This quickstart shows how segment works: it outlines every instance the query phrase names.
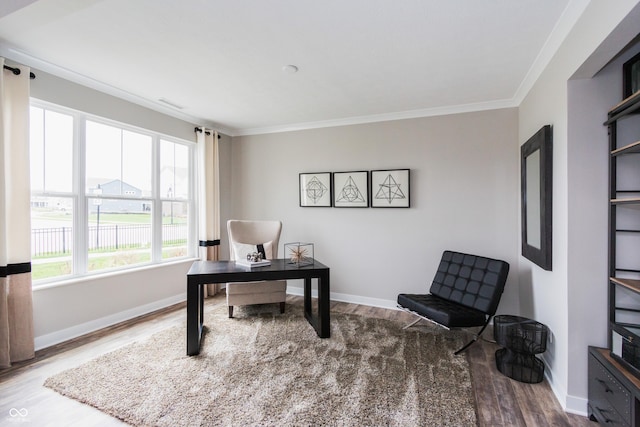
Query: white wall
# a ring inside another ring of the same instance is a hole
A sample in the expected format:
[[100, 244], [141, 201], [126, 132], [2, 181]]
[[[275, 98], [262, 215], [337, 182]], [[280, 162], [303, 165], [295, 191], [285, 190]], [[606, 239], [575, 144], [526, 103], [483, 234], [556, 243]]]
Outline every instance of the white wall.
[[[427, 292], [443, 250], [450, 249], [503, 259], [510, 263], [512, 268], [499, 312], [518, 313], [517, 265], [518, 243], [518, 208], [519, 188], [516, 108], [464, 114], [233, 138], [232, 147], [233, 216], [240, 219], [279, 219], [283, 221], [282, 244], [292, 241], [314, 242], [316, 258], [331, 267], [331, 289], [333, 298], [394, 308], [398, 292]], [[395, 168], [411, 168], [411, 209], [353, 208], [299, 208], [298, 174], [304, 172], [337, 172]]]
[[[602, 122], [607, 118], [587, 103], [599, 95], [592, 84], [578, 81], [569, 83], [569, 79], [588, 60], [598, 60], [601, 68], [637, 34], [638, 0], [613, 2], [596, 1], [591, 2], [557, 53], [520, 106], [519, 111], [519, 144], [523, 143], [544, 124], [553, 124], [554, 149], [553, 188], [553, 272], [545, 272], [524, 258], [520, 258], [522, 313], [548, 325], [552, 332], [553, 337], [544, 356], [548, 367], [547, 372], [554, 392], [567, 411], [586, 414], [587, 392], [587, 344], [603, 344], [606, 327], [606, 180], [607, 138]], [[592, 56], [607, 37], [606, 50]], [[602, 102], [610, 102], [610, 95], [606, 95]], [[627, 16], [633, 8], [634, 15]]]

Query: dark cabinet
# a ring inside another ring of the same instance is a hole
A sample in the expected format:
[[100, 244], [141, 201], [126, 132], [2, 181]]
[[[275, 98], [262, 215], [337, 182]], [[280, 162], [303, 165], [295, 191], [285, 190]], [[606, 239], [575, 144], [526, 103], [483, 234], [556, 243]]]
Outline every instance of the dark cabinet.
[[617, 360], [611, 356], [608, 349], [589, 347], [588, 373], [589, 377], [588, 388], [588, 415], [593, 420], [613, 426], [640, 426], [640, 380], [626, 371], [625, 367]]

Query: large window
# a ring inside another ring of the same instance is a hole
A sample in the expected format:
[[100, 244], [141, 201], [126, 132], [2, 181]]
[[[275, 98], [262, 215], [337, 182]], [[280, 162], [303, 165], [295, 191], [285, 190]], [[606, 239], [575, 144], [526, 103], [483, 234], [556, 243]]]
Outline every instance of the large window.
[[193, 186], [192, 169], [194, 151], [193, 144], [54, 106], [34, 102], [31, 108], [31, 197], [33, 278], [40, 282], [164, 261], [192, 255], [189, 242], [194, 222], [191, 218]]

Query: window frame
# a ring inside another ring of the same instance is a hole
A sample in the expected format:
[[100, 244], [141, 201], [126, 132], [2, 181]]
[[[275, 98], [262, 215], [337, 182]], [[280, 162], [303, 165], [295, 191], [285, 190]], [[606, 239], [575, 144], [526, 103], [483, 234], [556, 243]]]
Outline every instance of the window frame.
[[[30, 197], [71, 197], [73, 206], [73, 217], [72, 221], [73, 235], [72, 270], [71, 274], [33, 280], [33, 288], [44, 287], [56, 283], [124, 271], [128, 271], [195, 258], [195, 242], [197, 232], [195, 172], [196, 158], [196, 143], [176, 137], [70, 108], [34, 98], [30, 98], [30, 106], [71, 116], [73, 120], [72, 165], [73, 164], [71, 193], [62, 192], [36, 191], [31, 190]], [[104, 195], [89, 194], [86, 182], [86, 155], [87, 151], [86, 126], [88, 121], [151, 137], [151, 148], [152, 162], [151, 169], [152, 179], [150, 196]], [[89, 254], [88, 250], [90, 203], [95, 198], [127, 200], [137, 200], [151, 204], [151, 260], [147, 262], [120, 266], [113, 268], [89, 271]], [[161, 140], [187, 147], [188, 151], [188, 198], [169, 198], [160, 194], [160, 148]], [[162, 236], [162, 204], [169, 201], [187, 203], [187, 254], [180, 257], [162, 258], [163, 241]], [[43, 157], [46, 166], [46, 152]]]

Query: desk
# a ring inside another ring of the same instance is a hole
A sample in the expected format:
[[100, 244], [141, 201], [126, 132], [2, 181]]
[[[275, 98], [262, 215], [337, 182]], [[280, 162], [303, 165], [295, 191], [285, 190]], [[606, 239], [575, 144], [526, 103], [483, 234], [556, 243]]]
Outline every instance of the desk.
[[[274, 259], [269, 266], [249, 268], [235, 265], [235, 261], [198, 261], [194, 262], [187, 274], [187, 355], [191, 356], [199, 354], [203, 327], [204, 285], [214, 283], [240, 282], [270, 280], [304, 279], [304, 311], [305, 317], [314, 328], [320, 338], [330, 338], [330, 268], [317, 261], [307, 266], [297, 267], [284, 259]], [[311, 299], [311, 281], [315, 277], [318, 281], [318, 307], [317, 314], [313, 314]]]

